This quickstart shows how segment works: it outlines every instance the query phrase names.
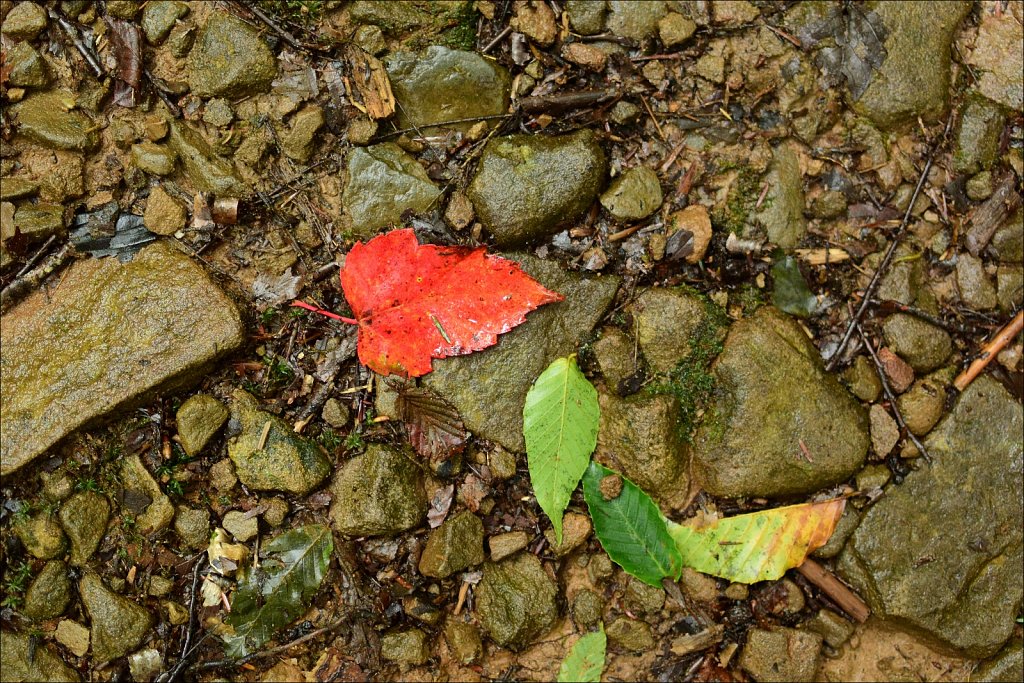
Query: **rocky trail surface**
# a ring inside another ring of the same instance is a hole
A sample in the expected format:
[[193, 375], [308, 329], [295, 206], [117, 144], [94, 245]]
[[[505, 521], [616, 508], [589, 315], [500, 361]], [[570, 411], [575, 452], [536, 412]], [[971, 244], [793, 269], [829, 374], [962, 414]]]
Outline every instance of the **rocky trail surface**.
[[[1007, 680], [1023, 678], [1024, 346], [1020, 325], [1024, 285], [1024, 63], [1024, 2], [837, 3], [554, 0], [0, 1], [0, 490], [0, 680], [179, 681], [554, 680], [573, 645], [587, 633], [607, 634], [602, 680], [726, 681]], [[524, 438], [524, 403], [534, 382], [555, 360], [572, 355], [595, 390], [600, 413], [593, 459], [640, 486], [670, 521], [708, 520], [842, 496], [847, 503], [833, 535], [804, 565], [775, 580], [744, 584], [686, 569], [657, 587], [628, 574], [605, 553], [581, 489], [571, 495], [559, 537], [534, 494]], [[411, 228], [421, 244], [488, 248], [562, 298], [535, 309], [487, 350], [435, 360], [423, 377], [381, 376], [360, 362], [357, 327], [288, 305], [293, 301], [352, 317], [338, 280], [350, 249], [397, 228]]]

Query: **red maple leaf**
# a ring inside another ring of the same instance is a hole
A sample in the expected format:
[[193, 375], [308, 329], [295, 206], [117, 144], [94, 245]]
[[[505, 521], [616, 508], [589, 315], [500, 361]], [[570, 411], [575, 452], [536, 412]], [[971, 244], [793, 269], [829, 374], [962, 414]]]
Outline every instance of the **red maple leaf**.
[[348, 254], [340, 278], [343, 291], [356, 319], [347, 319], [297, 300], [292, 304], [359, 325], [358, 354], [361, 362], [382, 375], [423, 376], [431, 371], [431, 359], [468, 354], [494, 345], [499, 335], [524, 322], [526, 313], [548, 303], [562, 301], [562, 296], [545, 288], [522, 271], [518, 263], [486, 253], [484, 248], [443, 247], [419, 244], [412, 229], [400, 229], [374, 238], [365, 244], [357, 242]]

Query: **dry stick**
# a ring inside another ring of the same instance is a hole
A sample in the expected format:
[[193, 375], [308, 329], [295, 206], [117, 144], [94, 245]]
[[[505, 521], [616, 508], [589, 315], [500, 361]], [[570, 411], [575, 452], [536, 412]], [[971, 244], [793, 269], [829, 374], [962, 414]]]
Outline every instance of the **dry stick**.
[[797, 571], [831, 598], [851, 617], [859, 623], [864, 623], [870, 615], [870, 608], [863, 600], [825, 568], [809, 557], [798, 567]]
[[257, 17], [286, 42], [295, 49], [304, 51], [308, 49], [298, 41], [287, 31], [281, 27], [267, 15], [261, 11], [256, 3], [248, 4], [235, 3], [242, 6]]
[[0, 292], [0, 313], [5, 312], [14, 304], [23, 298], [34, 289], [45, 279], [74, 257], [77, 253], [73, 245], [68, 243], [49, 256], [38, 266], [24, 275], [17, 278]]
[[947, 120], [943, 135], [932, 147], [899, 227], [881, 263], [874, 273], [864, 294], [861, 303], [853, 317], [850, 321], [839, 345], [826, 364], [826, 371], [832, 371], [840, 359], [843, 352], [870, 303], [875, 290], [878, 286], [884, 273], [893, 259], [896, 249], [907, 229], [913, 208], [931, 169], [936, 151], [950, 129], [952, 115]]
[[860, 335], [874, 362], [885, 395], [890, 404], [896, 419], [901, 429], [905, 431], [907, 435], [927, 462], [931, 464], [931, 458], [922, 442], [910, 431], [905, 422], [898, 405], [896, 397], [890, 386], [883, 366], [874, 348], [859, 322], [856, 327]]
[[[451, 120], [431, 124], [426, 128], [439, 128], [455, 124], [500, 119], [507, 119], [512, 117], [512, 114], [502, 114], [498, 115], [489, 115], [463, 118]], [[416, 132], [420, 129], [413, 127], [397, 130], [375, 136], [372, 141], [375, 142], [412, 132]]]
[[15, 277], [20, 277], [33, 267], [38, 260], [49, 248], [56, 239], [57, 235], [51, 235], [45, 242], [17, 273]]
[[74, 45], [93, 71], [97, 78], [103, 78], [105, 73], [96, 56], [88, 46], [86, 46], [79, 34], [78, 30], [72, 25], [62, 13], [52, 7], [48, 12], [50, 17], [54, 19], [71, 40]]
[[954, 386], [961, 392], [978, 376], [996, 355], [1024, 329], [1024, 310], [1020, 310], [1008, 324], [1001, 329], [991, 341], [984, 346], [979, 357], [972, 362], [970, 366], [955, 379]]
[[508, 26], [504, 29], [481, 50], [481, 54], [486, 54], [504, 39], [508, 35], [510, 34], [512, 30], [511, 26]]

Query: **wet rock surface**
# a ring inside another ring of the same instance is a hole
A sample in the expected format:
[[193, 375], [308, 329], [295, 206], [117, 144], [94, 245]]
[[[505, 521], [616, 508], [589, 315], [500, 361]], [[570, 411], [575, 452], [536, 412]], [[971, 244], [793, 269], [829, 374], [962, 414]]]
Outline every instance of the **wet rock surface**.
[[191, 456], [199, 454], [229, 418], [230, 410], [215, 398], [207, 394], [196, 394], [185, 401], [178, 410], [175, 417], [180, 441], [186, 453]]
[[388, 536], [416, 527], [424, 520], [426, 513], [426, 500], [422, 485], [420, 472], [406, 455], [390, 447], [371, 444], [364, 455], [357, 455], [339, 468], [331, 485], [331, 490], [334, 496], [330, 513], [333, 528], [341, 534], [352, 536]]
[[46, 563], [34, 579], [26, 592], [23, 613], [31, 619], [40, 620], [50, 619], [60, 616], [66, 609], [72, 599], [72, 587], [68, 572], [68, 566], [62, 561], [55, 560]]
[[[37, 293], [2, 317], [4, 341], [0, 364], [2, 375], [3, 423], [2, 469], [5, 474], [14, 471], [77, 428], [112, 411], [128, 407], [154, 389], [178, 386], [197, 376], [209, 363], [241, 345], [243, 335], [236, 308], [193, 261], [168, 245], [158, 243], [143, 250], [127, 265], [113, 260], [80, 261], [67, 271], [61, 288], [47, 298]], [[61, 347], [41, 354], [37, 346], [40, 340], [61, 337]]]
[[59, 514], [61, 523], [70, 541], [70, 564], [83, 567], [97, 549], [105, 533], [110, 515], [110, 503], [104, 495], [91, 491], [84, 491], [74, 495], [61, 506]]
[[33, 95], [17, 106], [15, 113], [17, 119], [19, 132], [31, 140], [45, 147], [61, 150], [89, 150], [95, 147], [98, 141], [98, 136], [94, 122], [84, 113], [70, 108], [69, 102], [73, 102], [73, 96], [59, 92], [47, 92]]
[[348, 182], [345, 189], [344, 200], [346, 210], [352, 221], [353, 230], [357, 236], [364, 238], [369, 237], [385, 226], [399, 221], [406, 210], [425, 211], [435, 200], [439, 191], [418, 163], [394, 143], [384, 143], [354, 150], [348, 160]]
[[517, 246], [550, 235], [559, 224], [576, 218], [591, 205], [602, 185], [605, 174], [605, 155], [590, 132], [585, 131], [565, 136], [545, 137], [518, 135], [492, 140], [482, 153], [477, 173], [468, 187], [468, 194], [480, 219], [492, 234], [497, 244], [503, 247]]
[[246, 391], [236, 390], [233, 395], [230, 430], [238, 433], [228, 439], [228, 454], [235, 466], [236, 474], [243, 484], [255, 490], [276, 490], [305, 494], [317, 487], [330, 474], [330, 466], [322, 451], [314, 444], [296, 435], [289, 424], [273, 415], [259, 409], [258, 402]]
[[506, 69], [474, 52], [455, 50], [435, 44], [419, 54], [401, 52], [393, 55], [387, 60], [386, 65], [396, 100], [401, 104], [398, 119], [400, 127], [427, 129], [442, 123], [447, 128], [466, 132], [474, 125], [474, 121], [447, 124], [452, 121], [505, 114], [509, 104], [511, 79]]
[[483, 525], [479, 518], [471, 512], [465, 510], [444, 522], [437, 530], [431, 533], [419, 561], [420, 574], [438, 578], [444, 578], [454, 573], [483, 562]]
[[277, 72], [275, 58], [257, 32], [248, 24], [228, 14], [214, 12], [202, 28], [189, 55], [189, 85], [195, 94], [206, 97], [222, 96], [236, 98], [244, 97], [268, 89]]
[[[780, 497], [810, 492], [846, 479], [863, 464], [868, 444], [867, 421], [863, 410], [834, 378], [824, 372], [818, 354], [797, 324], [773, 308], [762, 308], [755, 316], [733, 325], [713, 369], [716, 385], [711, 403], [693, 440], [694, 471], [704, 487], [718, 495]], [[812, 453], [813, 463], [800, 456], [799, 441]]]
[[147, 610], [128, 599], [110, 590], [103, 582], [99, 575], [93, 572], [87, 572], [79, 583], [79, 592], [89, 616], [91, 635], [91, 655], [100, 661], [107, 661], [124, 655], [136, 648], [145, 639], [152, 624], [152, 616]]
[[37, 681], [76, 682], [82, 680], [77, 672], [64, 662], [56, 648], [46, 643], [41, 647], [32, 643], [32, 638], [28, 635], [5, 630], [0, 633], [0, 665], [5, 679], [13, 681]]
[[869, 509], [841, 555], [840, 570], [866, 598], [876, 613], [932, 638], [953, 651], [975, 658], [993, 654], [1010, 635], [1014, 610], [1019, 610], [1022, 594], [1018, 571], [1022, 550], [1020, 535], [1010, 530], [1020, 527], [1022, 487], [1021, 465], [1024, 455], [1018, 435], [1022, 427], [1022, 409], [994, 379], [978, 378], [963, 392], [954, 408], [924, 441], [934, 459], [932, 466], [910, 474], [902, 486], [888, 489], [887, 495]]
[[520, 554], [498, 563], [489, 563], [484, 566], [482, 579], [477, 588], [477, 615], [491, 639], [500, 645], [516, 649], [525, 647], [552, 626], [558, 614], [555, 598], [557, 590], [556, 586], [544, 571], [539, 560], [532, 555]]

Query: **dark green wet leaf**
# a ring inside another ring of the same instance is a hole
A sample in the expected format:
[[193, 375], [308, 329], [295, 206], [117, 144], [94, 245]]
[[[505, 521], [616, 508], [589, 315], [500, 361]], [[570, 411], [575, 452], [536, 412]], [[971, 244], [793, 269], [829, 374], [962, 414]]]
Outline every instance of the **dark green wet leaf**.
[[273, 637], [276, 631], [295, 620], [307, 610], [310, 602], [319, 589], [327, 570], [333, 548], [333, 537], [329, 528], [315, 524], [296, 528], [279, 535], [264, 545], [258, 569], [251, 565], [240, 572], [237, 588], [231, 602], [231, 612], [225, 621], [235, 632], [224, 637], [225, 651], [230, 657], [244, 657], [257, 650]]

